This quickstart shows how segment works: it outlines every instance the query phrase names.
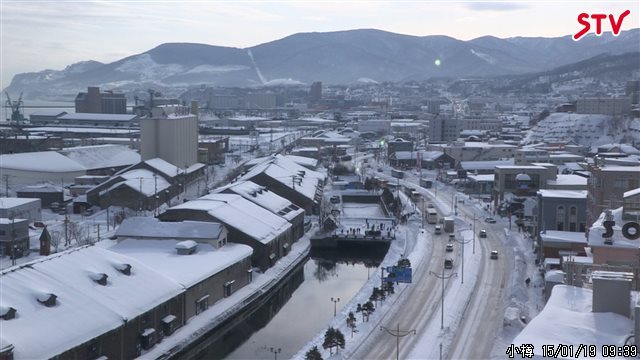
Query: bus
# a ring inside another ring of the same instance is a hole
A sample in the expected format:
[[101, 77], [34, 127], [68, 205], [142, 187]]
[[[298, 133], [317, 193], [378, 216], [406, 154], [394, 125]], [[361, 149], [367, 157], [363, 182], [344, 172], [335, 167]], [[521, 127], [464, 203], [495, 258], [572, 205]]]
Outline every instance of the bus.
[[425, 210], [426, 212], [426, 219], [427, 223], [432, 224], [436, 224], [437, 222], [437, 211], [433, 208], [430, 207]]
[[426, 188], [431, 188], [433, 184], [432, 181], [433, 180], [421, 179], [420, 180], [420, 186]]
[[392, 169], [391, 172], [391, 176], [395, 178], [401, 179], [404, 178], [404, 172], [399, 170]]

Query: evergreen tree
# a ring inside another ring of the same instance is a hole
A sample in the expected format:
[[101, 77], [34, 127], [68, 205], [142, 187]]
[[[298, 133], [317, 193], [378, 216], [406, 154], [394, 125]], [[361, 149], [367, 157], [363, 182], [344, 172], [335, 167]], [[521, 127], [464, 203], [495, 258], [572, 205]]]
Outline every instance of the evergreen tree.
[[332, 350], [335, 345], [336, 334], [336, 330], [332, 327], [329, 327], [325, 333], [324, 338], [323, 345], [322, 345], [324, 349], [330, 348], [330, 353], [332, 356]]
[[345, 344], [346, 344], [345, 338], [342, 332], [338, 329], [336, 329], [335, 332], [335, 338], [336, 354], [340, 348], [343, 349], [345, 348]]
[[354, 312], [349, 312], [348, 316], [346, 320], [347, 325], [351, 330], [351, 334], [353, 338], [353, 334], [357, 326], [356, 323], [357, 321], [355, 315], [352, 313]]
[[305, 353], [305, 360], [323, 360], [321, 353], [319, 351], [317, 346], [315, 346]]

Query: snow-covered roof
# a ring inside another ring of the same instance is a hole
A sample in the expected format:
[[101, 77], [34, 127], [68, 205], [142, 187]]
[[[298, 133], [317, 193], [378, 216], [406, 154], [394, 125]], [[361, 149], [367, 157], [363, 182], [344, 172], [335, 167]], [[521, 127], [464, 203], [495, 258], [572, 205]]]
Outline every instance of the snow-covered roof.
[[547, 184], [553, 186], [553, 185], [560, 186], [587, 186], [587, 178], [578, 175], [572, 174], [559, 174], [555, 180], [547, 180]]
[[512, 342], [516, 347], [525, 344], [533, 344], [535, 357], [542, 358], [542, 350], [544, 345], [552, 345], [556, 347], [560, 344], [572, 346], [575, 350], [582, 344], [596, 345], [596, 358], [602, 358], [602, 346], [607, 344], [622, 345], [621, 341], [633, 332], [633, 321], [625, 316], [608, 312], [592, 312], [592, 304], [593, 290], [589, 289], [565, 285], [555, 285], [552, 290], [551, 296], [544, 308], [516, 337]]
[[[16, 359], [33, 359], [48, 358], [84, 343], [123, 324], [124, 320], [136, 317], [183, 292], [183, 288], [177, 283], [161, 275], [137, 260], [94, 246], [85, 246], [36, 260], [20, 267], [12, 267], [0, 273], [2, 288], [1, 307], [12, 307], [17, 310], [15, 319], [2, 320], [2, 338], [15, 346], [14, 353]], [[53, 293], [57, 298], [55, 307], [46, 307], [37, 301]], [[131, 265], [131, 275], [126, 275], [115, 269], [124, 264]], [[106, 274], [107, 286], [100, 285], [94, 280]]]
[[499, 166], [509, 166], [514, 164], [513, 158], [508, 160], [483, 161], [460, 161], [460, 167], [465, 170], [492, 170]]
[[622, 226], [627, 222], [622, 220], [623, 207], [620, 207], [612, 210], [613, 221], [615, 221], [615, 225], [613, 227], [613, 235], [611, 239], [613, 243], [610, 245], [604, 243], [604, 239], [602, 235], [606, 230], [602, 224], [605, 219], [606, 212], [604, 210], [595, 222], [594, 222], [589, 231], [588, 239], [590, 247], [598, 246], [637, 249], [640, 247], [640, 243], [636, 240], [629, 240], [622, 235]]
[[[85, 133], [93, 133], [116, 134], [137, 134], [141, 131], [134, 129], [122, 129], [86, 127], [52, 126], [45, 127], [25, 128], [24, 131], [35, 132], [62, 132]], [[127, 138], [118, 138], [124, 140], [130, 140]]]
[[601, 166], [600, 169], [602, 171], [608, 171], [633, 172], [638, 172], [640, 176], [640, 166], [630, 166], [610, 165], [604, 165], [606, 166]]
[[539, 189], [538, 194], [543, 197], [550, 198], [565, 198], [582, 199], [586, 199], [588, 191], [584, 190], [557, 190]]
[[468, 175], [467, 177], [477, 182], [493, 182], [495, 178], [495, 175], [491, 174], [483, 174], [479, 175]]
[[244, 175], [239, 179], [244, 180], [249, 180], [258, 175], [263, 173], [284, 185], [293, 189], [310, 200], [314, 200], [318, 184], [320, 180], [325, 178], [324, 174], [309, 169], [297, 164], [281, 155], [277, 155], [269, 160], [261, 163], [253, 167]]
[[565, 231], [547, 230], [540, 233], [541, 240], [544, 242], [560, 242], [579, 243], [583, 243], [586, 245], [587, 241], [584, 232], [573, 232]]
[[223, 230], [223, 225], [218, 223], [198, 221], [162, 222], [154, 218], [148, 217], [131, 217], [125, 219], [115, 232], [115, 236], [119, 238], [145, 238], [168, 239], [198, 239], [207, 241], [217, 239], [221, 234]]
[[39, 110], [34, 112], [29, 115], [31, 116], [59, 116], [68, 112], [60, 110], [52, 109], [45, 109], [43, 110]]
[[521, 174], [517, 174], [515, 178], [518, 181], [531, 181], [531, 177], [528, 175], [524, 173], [519, 173]]
[[287, 199], [282, 197], [262, 186], [250, 181], [241, 181], [243, 180], [215, 189], [212, 193], [232, 192], [239, 195], [248, 200], [290, 221], [292, 220], [301, 213], [304, 213], [304, 209], [300, 208]]
[[170, 183], [166, 181], [163, 177], [159, 176], [154, 177], [154, 173], [152, 171], [144, 169], [133, 169], [117, 175], [125, 180], [111, 186], [107, 191], [118, 187], [122, 185], [126, 185], [135, 191], [143, 194], [147, 197], [156, 194], [156, 189], [158, 193], [170, 187]]
[[113, 114], [91, 113], [68, 113], [57, 118], [63, 120], [76, 120], [99, 121], [130, 121], [136, 119], [138, 116], [134, 114]]
[[126, 239], [109, 248], [110, 250], [135, 259], [154, 269], [161, 274], [179, 283], [185, 287], [189, 287], [207, 278], [252, 255], [253, 251], [249, 245], [228, 243], [217, 249], [208, 244], [198, 244], [197, 251], [189, 255], [178, 255], [175, 249], [180, 242], [176, 240], [142, 240]]
[[230, 226], [265, 244], [269, 243], [277, 236], [291, 228], [291, 223], [256, 204], [246, 199], [239, 195], [231, 194], [214, 193], [199, 198], [176, 206], [169, 209], [168, 211], [176, 211], [181, 209], [200, 210], [205, 211], [225, 224]]
[[70, 148], [66, 148], [60, 151], [60, 153], [75, 161], [87, 169], [97, 169], [102, 168], [126, 166], [140, 162], [140, 155], [135, 151], [124, 145], [105, 144], [105, 145], [86, 146]]
[[283, 157], [290, 160], [299, 165], [311, 168], [315, 168], [318, 164], [318, 160], [316, 159], [311, 158], [302, 156], [292, 155], [286, 155]]
[[160, 158], [155, 158], [144, 161], [147, 165], [172, 178], [179, 174], [183, 173], [183, 170], [172, 164]]
[[27, 204], [39, 203], [41, 199], [28, 198], [6, 197], [0, 197], [0, 209], [6, 209], [15, 207]]
[[516, 165], [510, 166], [498, 165], [500, 166], [496, 166], [496, 168], [500, 169], [504, 169], [523, 170], [542, 170], [546, 169], [545, 167], [541, 166], [521, 165]]
[[624, 192], [623, 197], [624, 198], [626, 198], [634, 196], [640, 194], [640, 187], [638, 188]]
[[11, 154], [6, 154], [0, 155], [0, 168], [5, 169], [10, 169], [28, 171], [34, 171], [60, 173], [69, 172], [83, 172], [87, 169], [79, 163], [55, 151], [38, 152]]

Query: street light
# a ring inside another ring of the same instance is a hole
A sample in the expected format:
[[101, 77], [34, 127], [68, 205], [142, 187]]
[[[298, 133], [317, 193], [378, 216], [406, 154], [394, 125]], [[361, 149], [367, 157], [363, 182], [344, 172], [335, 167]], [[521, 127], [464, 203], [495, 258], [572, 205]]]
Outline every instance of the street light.
[[455, 241], [461, 244], [462, 244], [462, 259], [461, 278], [461, 282], [463, 285], [464, 281], [464, 252], [465, 244], [471, 242], [474, 238], [475, 240], [475, 233], [473, 239], [466, 240], [466, 241], [462, 239], [455, 239]]
[[385, 331], [389, 334], [395, 337], [396, 337], [396, 349], [396, 360], [399, 360], [399, 342], [400, 338], [411, 334], [416, 335], [416, 331], [415, 329], [409, 330], [400, 330], [399, 324], [398, 322], [397, 327], [397, 328], [393, 330], [382, 326], [380, 328], [381, 331]]
[[436, 273], [432, 271], [429, 271], [430, 274], [440, 279], [442, 279], [442, 285], [441, 306], [441, 329], [443, 329], [444, 317], [444, 295], [445, 283], [445, 279], [449, 279], [452, 277], [457, 276], [457, 273], [451, 273], [445, 276], [445, 270], [444, 266], [443, 266], [441, 275]]
[[334, 303], [334, 317], [336, 316], [337, 306], [337, 304], [340, 300], [340, 298], [334, 298], [332, 296], [330, 300]]
[[269, 351], [273, 353], [274, 355], [274, 360], [277, 360], [277, 357], [278, 353], [281, 353], [281, 348], [278, 348], [270, 347]]

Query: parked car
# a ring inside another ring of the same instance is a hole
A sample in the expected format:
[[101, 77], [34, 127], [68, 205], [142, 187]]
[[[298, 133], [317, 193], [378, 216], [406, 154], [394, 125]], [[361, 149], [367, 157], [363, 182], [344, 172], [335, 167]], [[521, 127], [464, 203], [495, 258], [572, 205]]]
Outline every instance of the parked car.
[[446, 245], [446, 252], [452, 252], [454, 250], [453, 246], [454, 245], [450, 243]]
[[485, 222], [488, 223], [492, 223], [490, 224], [496, 223], [496, 220], [494, 218], [490, 217], [486, 218], [485, 217]]
[[479, 236], [481, 238], [485, 238], [487, 237], [487, 233], [486, 230], [482, 229], [481, 231], [480, 229]]
[[445, 259], [444, 262], [444, 268], [447, 269], [452, 269], [453, 267], [453, 260], [451, 259]]
[[490, 259], [498, 259], [498, 251], [494, 250], [492, 250], [490, 255]]
[[87, 209], [83, 212], [84, 217], [85, 216], [89, 216], [94, 214], [94, 210], [91, 208], [89, 208]]

